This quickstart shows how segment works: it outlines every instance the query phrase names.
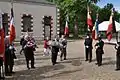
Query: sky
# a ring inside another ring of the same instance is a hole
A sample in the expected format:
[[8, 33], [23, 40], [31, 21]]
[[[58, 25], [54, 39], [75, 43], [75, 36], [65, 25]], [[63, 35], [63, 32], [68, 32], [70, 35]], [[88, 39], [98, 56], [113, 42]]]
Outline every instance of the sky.
[[120, 0], [99, 0], [101, 1], [97, 3], [98, 6], [102, 8], [106, 5], [108, 4], [106, 3], [112, 3], [114, 6], [115, 10], [119, 12], [120, 14]]

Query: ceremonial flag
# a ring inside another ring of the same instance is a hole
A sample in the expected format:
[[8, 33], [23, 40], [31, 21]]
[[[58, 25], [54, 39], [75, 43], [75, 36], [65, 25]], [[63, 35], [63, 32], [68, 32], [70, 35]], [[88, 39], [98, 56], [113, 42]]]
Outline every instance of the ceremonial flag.
[[11, 8], [11, 13], [10, 26], [10, 35], [9, 33], [10, 37], [9, 40], [11, 45], [12, 41], [13, 42], [16, 36], [15, 29], [13, 22], [14, 16], [13, 12], [13, 8]]
[[98, 13], [96, 16], [96, 21], [92, 31], [92, 38], [96, 40], [98, 39], [99, 30], [98, 29], [98, 23], [99, 25], [98, 18]]
[[64, 35], [68, 35], [69, 33], [68, 22], [69, 21], [66, 21], [65, 30], [64, 31]]
[[5, 48], [4, 37], [4, 31], [2, 23], [2, 13], [0, 11], [0, 57], [4, 57]]
[[109, 42], [112, 38], [112, 34], [116, 32], [116, 30], [114, 18], [114, 7], [111, 12], [111, 16], [110, 16], [108, 28], [106, 34], [106, 35]]
[[87, 21], [88, 29], [90, 29], [92, 32], [93, 25], [92, 18], [91, 18], [89, 6], [88, 5], [87, 17]]

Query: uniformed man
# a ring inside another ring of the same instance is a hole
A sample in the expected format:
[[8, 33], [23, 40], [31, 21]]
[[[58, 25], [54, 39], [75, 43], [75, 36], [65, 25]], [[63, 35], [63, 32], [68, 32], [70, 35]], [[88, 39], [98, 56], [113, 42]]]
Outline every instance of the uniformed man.
[[87, 34], [87, 38], [86, 38], [84, 43], [85, 47], [85, 51], [86, 55], [85, 53], [86, 57], [86, 60], [84, 61], [88, 61], [88, 58], [90, 63], [92, 60], [92, 47], [93, 49], [92, 44], [92, 39], [89, 34]]
[[13, 71], [14, 59], [13, 54], [14, 48], [13, 50], [12, 44], [9, 44], [9, 36], [6, 36], [5, 41], [5, 75], [8, 75], [6, 76], [11, 75], [12, 72], [13, 74], [12, 69]]
[[23, 50], [24, 52], [23, 40], [24, 42], [24, 35], [23, 35], [20, 41], [20, 44], [22, 47], [20, 51], [20, 55], [22, 52]]
[[52, 58], [51, 56], [52, 63], [54, 66], [57, 62], [56, 63], [57, 57], [59, 50], [59, 45], [60, 47], [59, 42], [59, 38], [55, 38], [55, 40], [54, 38], [51, 44], [52, 48], [51, 53], [52, 51]]
[[29, 61], [31, 61], [31, 68], [35, 68], [34, 63], [34, 54], [35, 46], [34, 48], [35, 44], [31, 41], [29, 36], [26, 36], [24, 42], [23, 41], [24, 48], [24, 52], [26, 60], [27, 68], [30, 69], [29, 65]]
[[96, 58], [97, 62], [96, 65], [101, 66], [102, 64], [102, 54], [104, 54], [104, 50], [103, 49], [104, 43], [101, 38], [100, 36], [98, 39], [98, 41], [95, 45], [96, 49]]
[[120, 70], [120, 42], [118, 42], [115, 46], [116, 51], [117, 49], [116, 56], [116, 71]]
[[62, 62], [62, 58], [64, 54], [64, 60], [66, 60], [66, 52], [67, 54], [66, 49], [67, 45], [67, 41], [64, 35], [62, 35], [60, 39], [61, 48], [60, 46], [61, 54], [60, 59]]

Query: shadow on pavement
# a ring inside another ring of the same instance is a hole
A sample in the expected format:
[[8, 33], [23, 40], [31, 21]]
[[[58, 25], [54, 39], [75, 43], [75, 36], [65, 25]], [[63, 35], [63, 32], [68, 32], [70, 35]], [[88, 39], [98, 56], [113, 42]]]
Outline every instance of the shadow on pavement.
[[[102, 61], [107, 60], [111, 60], [113, 58], [109, 57], [104, 57], [106, 58], [102, 58]], [[93, 59], [92, 62], [95, 62], [96, 60], [97, 59]]]
[[116, 61], [109, 61], [107, 62], [103, 62], [102, 66], [103, 65], [115, 65], [116, 63]]
[[51, 59], [50, 56], [44, 56], [46, 57], [40, 57], [34, 59], [36, 60], [46, 60]]
[[79, 57], [75, 58], [67, 58], [67, 60], [64, 60], [58, 63], [72, 63], [73, 60], [80, 60], [81, 61], [85, 58], [83, 57]]
[[40, 76], [43, 74], [51, 71], [63, 69], [64, 67], [64, 65], [59, 64], [57, 65], [53, 65], [55, 66], [50, 65], [36, 68], [37, 69], [24, 70], [15, 72], [15, 75], [14, 73], [12, 78], [7, 78], [4, 80], [40, 80], [45, 77]]
[[34, 53], [34, 56], [43, 56], [43, 54]]
[[82, 71], [82, 67], [81, 69], [79, 69], [68, 71], [61, 71], [60, 73], [56, 74], [55, 74], [51, 76], [44, 77], [44, 78], [48, 78], [57, 77], [64, 75], [64, 76], [68, 74], [80, 71]]

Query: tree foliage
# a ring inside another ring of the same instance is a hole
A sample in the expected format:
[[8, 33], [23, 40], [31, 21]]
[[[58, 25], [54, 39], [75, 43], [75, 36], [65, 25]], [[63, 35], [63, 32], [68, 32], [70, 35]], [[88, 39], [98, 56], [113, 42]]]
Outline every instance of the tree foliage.
[[[103, 7], [105, 8], [100, 9], [99, 14], [100, 14], [99, 17], [99, 22], [108, 21], [110, 17], [111, 13], [111, 9], [113, 8], [113, 4], [109, 3], [108, 4]], [[117, 11], [115, 11], [114, 16], [116, 21], [119, 21], [120, 15]]]
[[[111, 13], [111, 8], [113, 8], [113, 4], [109, 3], [108, 4], [103, 7], [105, 8], [101, 8], [95, 5], [95, 3], [96, 3], [101, 0], [47, 0], [53, 2], [54, 2], [60, 10], [60, 12], [61, 20], [60, 18], [61, 32], [63, 33], [65, 25], [66, 17], [67, 14], [69, 17], [69, 25], [70, 31], [71, 33], [75, 33], [75, 35], [79, 33], [80, 34], [84, 34], [87, 30], [87, 26], [86, 22], [87, 18], [87, 4], [91, 2], [90, 6], [91, 8], [93, 23], [95, 22], [96, 17], [96, 13], [99, 13], [99, 22], [106, 21], [108, 21]], [[115, 20], [118, 21], [119, 21], [120, 15], [116, 10], [115, 12]], [[74, 28], [75, 24], [77, 24], [77, 29]]]

